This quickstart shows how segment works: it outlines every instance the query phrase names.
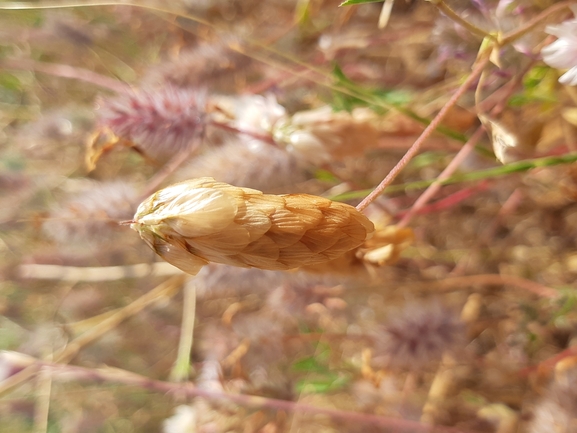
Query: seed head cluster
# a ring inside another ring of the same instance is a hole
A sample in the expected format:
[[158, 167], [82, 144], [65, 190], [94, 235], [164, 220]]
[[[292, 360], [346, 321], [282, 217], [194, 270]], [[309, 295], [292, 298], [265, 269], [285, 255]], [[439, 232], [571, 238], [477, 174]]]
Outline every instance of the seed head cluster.
[[195, 275], [201, 267], [210, 262], [272, 270], [286, 270], [330, 261], [359, 246], [373, 233], [374, 226], [366, 217], [351, 206], [308, 194], [270, 195], [254, 189], [237, 187], [208, 178], [199, 178], [175, 184], [157, 192], [147, 199], [138, 207], [132, 226], [154, 251], [170, 263], [188, 273]]
[[464, 340], [464, 325], [456, 314], [440, 304], [432, 303], [424, 304], [410, 304], [397, 316], [392, 318], [381, 330], [376, 339], [375, 350], [378, 357], [389, 367], [417, 370], [425, 367], [431, 363], [439, 360], [445, 351], [456, 349]]
[[178, 88], [170, 86], [157, 89], [141, 89], [134, 93], [120, 96], [118, 98], [103, 102], [100, 118], [101, 125], [108, 128], [121, 139], [126, 140], [147, 156], [155, 160], [163, 161], [191, 146], [192, 142], [203, 125], [205, 114], [206, 95], [204, 91]]

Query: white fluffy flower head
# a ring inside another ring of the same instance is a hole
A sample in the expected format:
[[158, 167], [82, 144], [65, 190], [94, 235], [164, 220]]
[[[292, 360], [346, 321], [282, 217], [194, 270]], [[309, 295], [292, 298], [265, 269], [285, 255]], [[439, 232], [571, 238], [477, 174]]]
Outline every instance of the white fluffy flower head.
[[163, 424], [163, 433], [195, 433], [196, 431], [197, 415], [195, 410], [192, 406], [182, 405], [176, 408], [175, 413], [172, 417], [166, 419]]
[[[566, 85], [577, 85], [577, 18], [555, 25], [546, 26], [546, 32], [557, 37], [556, 41], [542, 49], [541, 53], [545, 63], [552, 67], [560, 69], [569, 69], [560, 77], [559, 82]], [[577, 6], [573, 6], [572, 9], [576, 17], [577, 17]]]

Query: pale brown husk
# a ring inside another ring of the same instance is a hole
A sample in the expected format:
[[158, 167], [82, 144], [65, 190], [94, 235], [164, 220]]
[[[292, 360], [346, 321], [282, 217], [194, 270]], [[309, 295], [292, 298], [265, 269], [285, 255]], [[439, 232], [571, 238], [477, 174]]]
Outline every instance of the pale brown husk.
[[184, 271], [194, 275], [208, 262], [272, 270], [287, 270], [305, 266], [312, 266], [336, 259], [364, 244], [374, 231], [373, 223], [351, 206], [308, 194], [268, 195], [253, 189], [237, 187], [208, 178], [199, 178], [175, 184], [157, 192], [147, 199], [139, 206], [132, 226], [149, 245], [157, 253], [170, 263]]

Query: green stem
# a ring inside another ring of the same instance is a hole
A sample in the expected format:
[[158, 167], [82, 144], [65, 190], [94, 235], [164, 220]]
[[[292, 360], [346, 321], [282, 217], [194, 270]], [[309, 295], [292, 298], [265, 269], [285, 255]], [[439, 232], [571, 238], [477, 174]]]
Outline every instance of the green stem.
[[[530, 160], [526, 160], [487, 169], [452, 176], [439, 183], [443, 185], [447, 185], [501, 177], [513, 173], [528, 171], [535, 168], [544, 167], [577, 162], [577, 153], [572, 153], [561, 156], [552, 156]], [[397, 185], [392, 185], [386, 188], [382, 193], [394, 193], [422, 189], [426, 188], [437, 180], [424, 180]], [[366, 197], [373, 189], [353, 191], [337, 195], [329, 198], [335, 201], [343, 201], [362, 198]]]

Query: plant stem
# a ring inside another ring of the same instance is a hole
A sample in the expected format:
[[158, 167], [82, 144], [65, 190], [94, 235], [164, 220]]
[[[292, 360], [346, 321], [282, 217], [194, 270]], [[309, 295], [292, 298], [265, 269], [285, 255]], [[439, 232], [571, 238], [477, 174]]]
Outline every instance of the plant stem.
[[544, 24], [545, 19], [554, 13], [564, 9], [570, 8], [570, 6], [576, 5], [575, 0], [570, 0], [568, 1], [560, 2], [548, 8], [540, 14], [530, 20], [520, 27], [502, 36], [502, 37], [499, 43], [502, 46], [509, 44], [520, 38], [536, 27]]
[[189, 280], [185, 286], [184, 291], [183, 314], [182, 312], [181, 330], [176, 361], [170, 375], [170, 380], [174, 382], [180, 382], [187, 381], [190, 376], [192, 367], [190, 361], [194, 338], [194, 328], [196, 308], [196, 286], [194, 280]]
[[450, 178], [451, 176], [459, 166], [474, 149], [477, 142], [480, 139], [484, 132], [483, 128], [479, 127], [464, 146], [461, 149], [437, 178], [415, 202], [411, 208], [399, 223], [399, 227], [404, 227], [409, 224], [412, 218], [442, 187], [442, 181]]
[[9, 69], [24, 70], [38, 72], [59, 77], [79, 80], [104, 88], [108, 89], [117, 93], [125, 94], [131, 91], [130, 86], [116, 79], [99, 74], [93, 71], [85, 69], [62, 64], [42, 62], [26, 59], [9, 59], [0, 60], [0, 69]]
[[[105, 319], [89, 330], [72, 341], [53, 355], [54, 361], [58, 363], [66, 363], [76, 356], [81, 349], [87, 345], [92, 343], [117, 326], [126, 319], [133, 316], [141, 311], [146, 307], [156, 302], [161, 298], [172, 296], [177, 293], [185, 277], [184, 275], [178, 275], [170, 278], [120, 310]], [[34, 363], [15, 374], [0, 382], [0, 396], [6, 393], [30, 379], [38, 373], [42, 366], [40, 363]]]
[[[577, 162], [577, 153], [571, 153], [561, 156], [552, 156], [529, 160], [525, 160], [505, 165], [458, 175], [452, 176], [440, 182], [443, 186], [463, 182], [482, 180], [530, 170], [539, 167], [544, 167]], [[391, 193], [425, 188], [436, 182], [436, 180], [425, 180], [404, 184], [394, 185], [386, 187], [384, 192]], [[331, 200], [338, 201], [343, 201], [357, 198], [366, 197], [372, 190], [363, 190], [361, 191], [353, 191], [330, 197]]]
[[431, 426], [414, 421], [345, 410], [320, 407], [291, 401], [248, 395], [227, 393], [196, 387], [192, 382], [180, 383], [174, 383], [155, 380], [124, 370], [113, 368], [92, 369], [43, 361], [37, 361], [29, 366], [35, 366], [49, 370], [52, 374], [53, 380], [58, 380], [61, 376], [64, 381], [74, 380], [110, 383], [119, 383], [165, 394], [170, 393], [184, 395], [188, 397], [199, 397], [221, 402], [227, 400], [244, 407], [263, 408], [281, 411], [296, 412], [313, 415], [324, 415], [336, 420], [358, 424], [378, 426], [388, 431], [422, 433], [465, 433], [455, 427]]
[[447, 103], [443, 107], [407, 152], [383, 180], [357, 207], [358, 211], [363, 211], [371, 203], [388, 187], [401, 171], [419, 151], [422, 145], [431, 134], [432, 134], [448, 113], [451, 108], [457, 103], [460, 97], [464, 94], [480, 75], [489, 62], [488, 50], [481, 54], [480, 59], [471, 73]]
[[468, 30], [473, 34], [481, 37], [482, 38], [488, 38], [496, 40], [496, 38], [485, 31], [459, 16], [455, 11], [442, 0], [435, 0], [431, 1], [439, 10], [452, 20], [461, 26]]

